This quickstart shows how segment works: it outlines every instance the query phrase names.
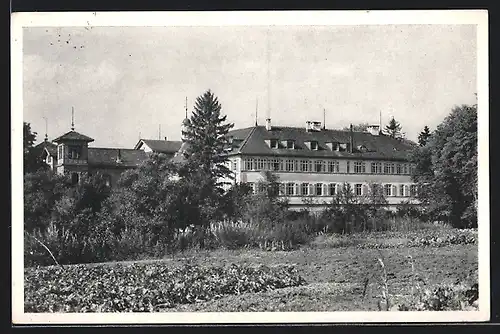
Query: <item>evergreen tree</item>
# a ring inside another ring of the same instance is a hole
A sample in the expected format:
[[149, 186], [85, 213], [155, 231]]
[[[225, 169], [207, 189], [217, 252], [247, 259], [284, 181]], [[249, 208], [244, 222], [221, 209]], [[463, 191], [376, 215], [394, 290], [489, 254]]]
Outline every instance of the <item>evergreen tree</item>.
[[196, 231], [199, 235], [200, 247], [204, 248], [204, 232], [211, 222], [223, 218], [223, 190], [222, 185], [233, 177], [231, 172], [227, 165], [228, 158], [225, 151], [229, 144], [227, 133], [235, 125], [226, 121], [227, 116], [221, 114], [221, 106], [217, 97], [208, 89], [205, 93], [197, 97], [192, 116], [184, 122], [184, 129], [182, 130], [183, 140], [187, 147], [184, 153], [185, 162], [179, 169], [180, 183], [185, 191], [185, 206], [193, 208], [192, 212], [197, 212]]
[[192, 116], [185, 123], [185, 128], [182, 132], [184, 139], [188, 146], [185, 156], [188, 165], [193, 168], [202, 172], [203, 176], [217, 183], [222, 178], [229, 178], [232, 174], [228, 167], [226, 166], [227, 158], [225, 150], [229, 144], [227, 136], [227, 132], [235, 125], [226, 121], [227, 116], [221, 114], [221, 106], [216, 96], [209, 90], [202, 95], [197, 97]]
[[421, 131], [418, 137], [418, 143], [420, 147], [422, 147], [426, 145], [431, 135], [428, 126], [425, 126], [422, 132]]
[[386, 125], [385, 129], [385, 133], [392, 138], [400, 138], [402, 137], [401, 132], [402, 128], [399, 122], [398, 122], [392, 117], [388, 125]]

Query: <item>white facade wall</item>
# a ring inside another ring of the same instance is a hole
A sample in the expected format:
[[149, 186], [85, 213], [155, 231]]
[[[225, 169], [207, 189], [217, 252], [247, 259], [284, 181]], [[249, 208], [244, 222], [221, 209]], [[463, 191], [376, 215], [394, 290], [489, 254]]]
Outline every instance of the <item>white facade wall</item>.
[[[292, 206], [301, 207], [312, 204], [320, 206], [330, 202], [333, 197], [330, 193], [330, 184], [335, 184], [337, 191], [345, 183], [349, 183], [354, 192], [357, 184], [362, 196], [367, 194], [369, 183], [378, 183], [387, 190], [386, 197], [389, 206], [394, 206], [410, 199], [413, 182], [410, 174], [412, 166], [406, 162], [371, 160], [365, 160], [321, 158], [256, 157], [243, 157], [239, 156], [230, 158], [227, 165], [233, 172], [235, 176], [235, 182], [244, 182], [253, 184], [254, 189], [257, 182], [262, 181], [262, 170], [248, 170], [249, 165], [245, 160], [252, 159], [255, 164], [256, 159], [263, 159], [258, 164], [257, 168], [264, 166], [264, 170], [269, 170], [276, 166], [280, 169], [286, 169], [286, 161], [297, 161], [293, 171], [276, 170], [272, 172], [279, 177], [279, 182], [285, 184], [282, 189], [284, 198], [286, 196]], [[316, 172], [315, 164], [317, 160], [324, 161], [322, 171]], [[374, 168], [380, 168], [380, 173], [372, 173], [372, 162], [381, 163]], [[300, 171], [302, 161], [308, 161], [308, 171]], [[333, 171], [329, 170], [329, 161], [338, 161], [338, 170], [334, 164]], [[308, 195], [302, 195], [303, 184], [309, 184]], [[364, 170], [358, 166], [355, 171], [354, 164], [360, 161], [364, 162]], [[287, 186], [290, 182], [294, 184], [293, 194], [289, 193]], [[317, 184], [321, 184], [321, 196], [316, 194]], [[387, 168], [384, 170], [384, 163], [387, 163]], [[274, 161], [275, 165], [268, 163]], [[299, 171], [294, 169], [298, 167]]]

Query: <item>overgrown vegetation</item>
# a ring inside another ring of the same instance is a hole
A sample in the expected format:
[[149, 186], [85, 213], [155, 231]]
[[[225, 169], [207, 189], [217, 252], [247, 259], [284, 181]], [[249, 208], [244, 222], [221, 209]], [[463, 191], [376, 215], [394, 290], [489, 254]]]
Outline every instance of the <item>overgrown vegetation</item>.
[[282, 266], [278, 267], [233, 265], [222, 267], [185, 265], [180, 267], [172, 268], [162, 264], [131, 264], [133, 265], [95, 266], [74, 265], [65, 268], [53, 267], [25, 270], [25, 312], [150, 312], [173, 307], [177, 305], [210, 300], [233, 294], [237, 295], [248, 292], [269, 291], [275, 289], [304, 285], [305, 281], [296, 271], [293, 266]]
[[[214, 94], [208, 91], [197, 98], [192, 116], [184, 124], [183, 136], [186, 149], [181, 160], [174, 163], [162, 154], [152, 154], [139, 168], [123, 173], [115, 188], [110, 189], [99, 172], [83, 178], [74, 186], [68, 178], [36, 166], [38, 162], [33, 150], [36, 133], [32, 133], [28, 123], [25, 124], [25, 167], [24, 186], [25, 262], [27, 266], [36, 265], [82, 263], [166, 257], [189, 249], [240, 248], [258, 248], [268, 250], [292, 250], [306, 244], [316, 245], [318, 236], [337, 240], [331, 244], [348, 244], [360, 236], [365, 239], [364, 247], [370, 247], [365, 234], [387, 231], [410, 232], [429, 222], [443, 219], [455, 227], [475, 227], [477, 192], [476, 106], [456, 108], [434, 133], [424, 130], [420, 137], [420, 147], [415, 150], [413, 158], [417, 166], [414, 177], [421, 187], [419, 198], [427, 205], [421, 208], [408, 202], [400, 206], [396, 212], [388, 211], [382, 187], [377, 184], [369, 184], [363, 196], [356, 196], [349, 184], [340, 184], [326, 209], [320, 212], [291, 211], [285, 196], [280, 196], [279, 179], [272, 172], [264, 172], [254, 194], [249, 186], [241, 183], [224, 192], [224, 183], [231, 181], [231, 173], [226, 165], [227, 159], [223, 153], [228, 143], [226, 135], [232, 126], [222, 114], [222, 108]], [[467, 236], [453, 236], [451, 232], [449, 237], [431, 235], [421, 240], [408, 240], [407, 245], [429, 244], [430, 246], [477, 242]], [[390, 124], [396, 139], [399, 135], [400, 125], [395, 121]]]

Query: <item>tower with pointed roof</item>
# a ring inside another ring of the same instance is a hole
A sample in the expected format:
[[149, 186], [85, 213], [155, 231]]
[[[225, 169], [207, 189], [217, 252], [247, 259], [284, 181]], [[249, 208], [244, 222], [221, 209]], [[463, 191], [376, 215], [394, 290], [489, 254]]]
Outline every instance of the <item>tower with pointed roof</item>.
[[53, 140], [53, 142], [57, 144], [57, 161], [55, 165], [57, 173], [62, 174], [67, 174], [71, 175], [71, 179], [75, 183], [79, 181], [83, 173], [87, 173], [89, 169], [88, 162], [88, 143], [94, 141], [94, 139], [75, 131], [73, 112], [72, 110], [72, 118], [71, 131], [64, 134]]

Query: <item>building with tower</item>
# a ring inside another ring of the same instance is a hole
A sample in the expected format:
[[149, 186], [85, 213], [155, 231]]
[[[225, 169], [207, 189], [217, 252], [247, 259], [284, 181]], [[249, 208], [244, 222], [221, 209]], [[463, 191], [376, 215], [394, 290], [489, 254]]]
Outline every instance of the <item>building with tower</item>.
[[[257, 193], [259, 181], [263, 179], [263, 172], [271, 171], [278, 176], [280, 185], [279, 192], [281, 196], [287, 197], [292, 208], [320, 208], [330, 201], [344, 183], [348, 183], [356, 196], [367, 196], [371, 184], [381, 187], [390, 207], [394, 208], [404, 202], [418, 204], [415, 199], [416, 187], [412, 182], [411, 175], [414, 167], [409, 160], [409, 153], [416, 144], [405, 139], [395, 138], [382, 134], [380, 124], [369, 126], [366, 131], [341, 130], [327, 129], [323, 123], [315, 121], [307, 121], [304, 127], [289, 127], [272, 125], [269, 116], [265, 125], [255, 125], [251, 127], [231, 130], [228, 135], [230, 144], [226, 151], [228, 158], [228, 167], [232, 172], [234, 178], [226, 181], [233, 183], [247, 183]], [[123, 171], [137, 167], [153, 152], [166, 154], [175, 162], [183, 162], [187, 144], [183, 141], [182, 134], [189, 122], [186, 114], [181, 126], [181, 141], [140, 139], [133, 149], [103, 148], [87, 146], [95, 140], [75, 131], [73, 123], [71, 130], [50, 142], [46, 140], [38, 146], [43, 147], [43, 158], [50, 168], [60, 173], [69, 174], [74, 182], [78, 182], [83, 174], [99, 172], [105, 175], [110, 185], [114, 185]]]

